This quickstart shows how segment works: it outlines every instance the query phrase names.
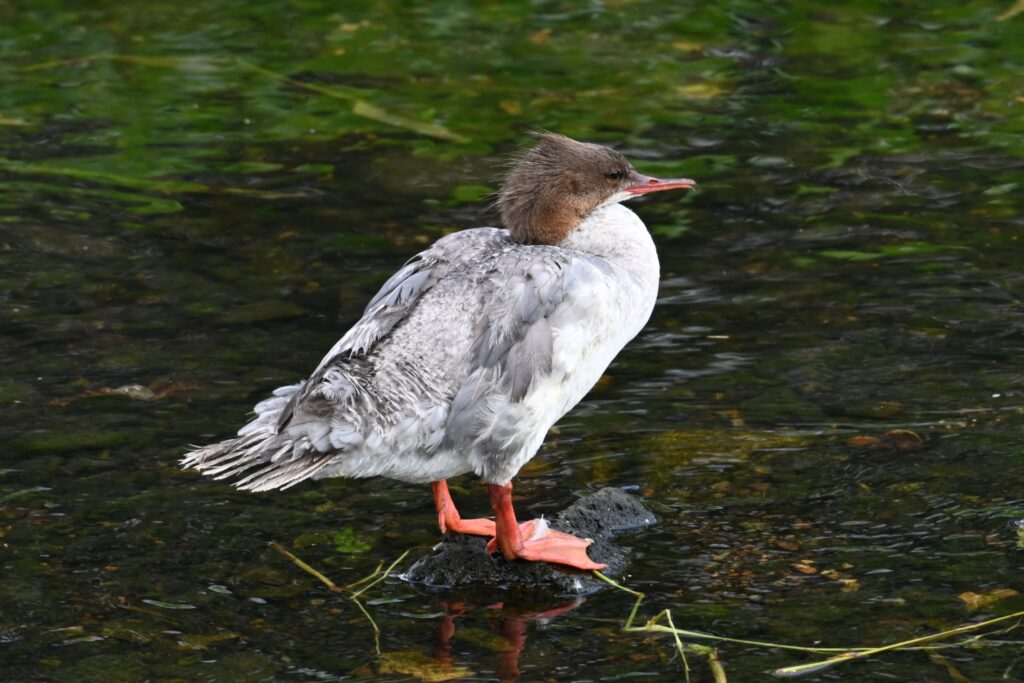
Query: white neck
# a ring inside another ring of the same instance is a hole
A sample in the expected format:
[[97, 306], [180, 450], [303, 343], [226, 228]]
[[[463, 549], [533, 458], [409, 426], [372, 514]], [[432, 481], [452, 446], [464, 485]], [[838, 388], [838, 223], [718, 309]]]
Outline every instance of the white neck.
[[657, 282], [659, 271], [659, 263], [655, 245], [646, 227], [635, 213], [618, 203], [601, 206], [591, 212], [558, 246], [579, 251], [602, 259], [625, 269], [632, 275], [644, 280], [652, 278]]

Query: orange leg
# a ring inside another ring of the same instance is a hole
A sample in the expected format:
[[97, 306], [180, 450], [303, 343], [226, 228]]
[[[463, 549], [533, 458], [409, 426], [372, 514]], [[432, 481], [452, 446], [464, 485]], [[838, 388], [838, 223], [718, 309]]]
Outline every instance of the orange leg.
[[511, 500], [512, 484], [501, 485], [489, 484], [492, 507], [496, 516], [496, 537], [489, 542], [486, 550], [490, 553], [500, 550], [506, 560], [521, 559], [567, 565], [584, 570], [605, 569], [606, 565], [593, 562], [588, 556], [586, 550], [592, 543], [592, 539], [581, 539], [565, 533], [549, 529], [544, 520], [533, 520], [519, 524], [516, 519]]
[[432, 483], [433, 494], [438, 515], [438, 521], [442, 533], [450, 532], [493, 537], [495, 533], [495, 523], [487, 519], [471, 519], [463, 520], [457, 510], [451, 497], [445, 480], [441, 480]]

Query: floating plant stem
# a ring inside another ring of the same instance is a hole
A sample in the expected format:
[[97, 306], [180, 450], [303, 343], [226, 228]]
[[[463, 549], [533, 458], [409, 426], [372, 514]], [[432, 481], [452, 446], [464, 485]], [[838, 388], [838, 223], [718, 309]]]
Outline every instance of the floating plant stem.
[[[409, 554], [409, 549], [404, 552], [382, 571], [385, 562], [380, 562], [371, 574], [343, 587], [337, 585], [325, 575], [276, 542], [268, 544], [280, 554], [287, 558], [301, 569], [318, 579], [331, 591], [337, 593], [349, 593], [348, 598], [357, 608], [369, 622], [373, 632], [376, 653], [380, 656], [380, 630], [372, 616], [359, 599], [365, 592], [387, 578], [391, 573]], [[353, 591], [354, 587], [367, 584], [357, 591]]]
[[338, 586], [326, 576], [305, 562], [276, 542], [271, 542], [270, 545], [274, 550], [286, 557], [299, 567], [319, 580], [330, 590], [339, 593], [345, 590]]
[[388, 577], [395, 567], [405, 559], [409, 553], [408, 549], [388, 566], [380, 576], [359, 590], [352, 594], [353, 601], [365, 592]]
[[344, 587], [345, 590], [352, 591], [356, 587], [374, 579], [378, 576], [384, 565], [384, 561], [382, 559], [372, 573], [352, 583], [348, 584]]
[[[715, 641], [775, 649], [821, 654], [839, 653], [823, 661], [777, 669], [772, 673], [779, 677], [796, 677], [818, 672], [841, 663], [862, 659], [886, 652], [900, 650], [934, 650], [967, 645], [989, 634], [977, 634], [960, 641], [939, 645], [929, 645], [935, 641], [943, 640], [1016, 619], [1017, 623], [997, 633], [1004, 633], [1019, 626], [1024, 617], [1024, 610], [977, 623], [964, 625], [951, 629], [879, 647], [810, 647], [734, 638], [675, 628], [669, 609], [662, 610], [640, 627], [634, 625], [640, 605], [645, 599], [645, 594], [626, 587], [597, 571], [593, 571], [594, 576], [612, 586], [637, 598], [622, 628], [624, 632], [672, 633], [677, 649], [684, 647], [691, 652], [699, 652], [706, 656], [717, 683], [725, 681], [725, 673], [715, 649], [681, 643], [682, 638]], [[668, 626], [658, 623], [663, 619], [667, 622]]]
[[671, 616], [671, 612], [669, 610], [665, 610], [665, 614], [670, 627], [673, 629], [673, 635], [677, 651], [683, 664], [686, 683], [690, 683], [690, 671], [685, 654], [685, 648], [679, 636], [678, 632], [676, 632]]
[[[637, 598], [622, 628], [627, 632], [671, 632], [684, 669], [684, 674], [686, 681], [690, 680], [688, 663], [685, 655], [687, 651], [705, 657], [712, 672], [716, 683], [727, 683], [725, 671], [717, 657], [717, 651], [713, 648], [707, 646], [689, 643], [683, 643], [681, 637], [692, 637], [717, 638], [712, 635], [678, 629], [674, 626], [670, 609], [664, 609], [652, 618], [643, 626], [633, 626], [640, 605], [646, 597], [644, 593], [628, 588], [596, 570], [592, 572], [596, 577], [614, 587]], [[670, 626], [666, 627], [656, 624], [661, 618], [665, 619]]]
[[859, 649], [842, 654], [819, 662], [783, 668], [773, 671], [774, 675], [781, 677], [794, 677], [817, 672], [835, 665], [850, 661], [862, 659], [885, 652], [897, 650], [914, 650], [925, 649], [918, 646], [938, 640], [942, 640], [1015, 619], [1020, 620], [1024, 617], [1024, 611], [1021, 611], [972, 624], [967, 624], [943, 631], [875, 648]]
[[708, 663], [713, 675], [715, 683], [728, 683], [724, 668], [719, 660], [717, 648], [711, 648], [708, 657]]

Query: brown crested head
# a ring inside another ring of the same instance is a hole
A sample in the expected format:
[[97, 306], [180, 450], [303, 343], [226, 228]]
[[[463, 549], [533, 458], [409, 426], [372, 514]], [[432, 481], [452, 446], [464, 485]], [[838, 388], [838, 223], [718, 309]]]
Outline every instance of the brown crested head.
[[497, 203], [503, 223], [517, 241], [527, 244], [558, 244], [581, 223], [588, 213], [601, 206], [642, 194], [668, 189], [694, 187], [694, 182], [686, 179], [661, 180], [639, 174], [621, 153], [598, 145], [580, 142], [558, 134], [544, 132], [536, 134], [539, 142], [533, 147], [519, 154], [505, 178]]

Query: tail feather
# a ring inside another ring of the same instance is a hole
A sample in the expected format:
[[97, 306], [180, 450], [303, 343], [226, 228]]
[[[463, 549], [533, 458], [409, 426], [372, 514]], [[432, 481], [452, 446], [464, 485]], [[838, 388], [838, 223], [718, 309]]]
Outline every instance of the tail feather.
[[278, 388], [272, 397], [261, 402], [255, 407], [256, 417], [241, 429], [236, 437], [202, 447], [196, 447], [182, 458], [181, 465], [217, 479], [223, 479], [243, 475], [234, 485], [241, 490], [262, 491], [287, 488], [313, 476], [331, 462], [334, 454], [318, 452], [304, 434], [279, 433], [277, 428], [278, 416], [304, 384]]
[[293, 462], [282, 467], [275, 464], [258, 472], [259, 476], [243, 485], [239, 482], [238, 487], [242, 489], [257, 492], [272, 490], [276, 489], [283, 490], [309, 478], [328, 464], [332, 460], [330, 456], [320, 455], [319, 457], [308, 460]]

